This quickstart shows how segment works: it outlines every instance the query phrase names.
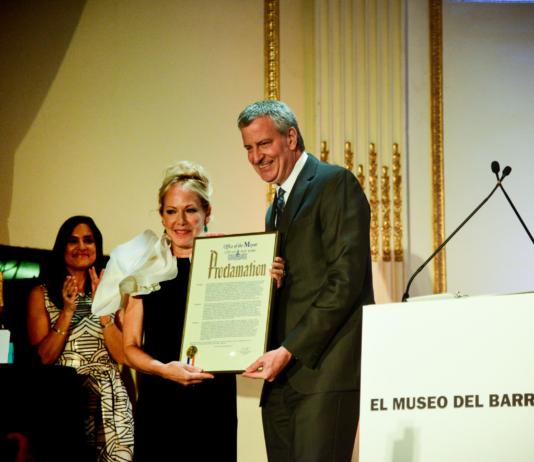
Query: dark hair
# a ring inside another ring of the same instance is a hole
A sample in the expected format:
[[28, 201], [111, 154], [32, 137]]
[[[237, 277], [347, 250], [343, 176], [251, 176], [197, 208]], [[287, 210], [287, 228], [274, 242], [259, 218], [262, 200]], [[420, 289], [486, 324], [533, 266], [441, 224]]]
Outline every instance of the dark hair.
[[295, 128], [297, 135], [297, 147], [300, 152], [304, 152], [305, 148], [304, 141], [298, 126], [296, 118], [291, 109], [283, 102], [275, 100], [263, 100], [252, 104], [246, 107], [241, 113], [238, 118], [238, 128], [241, 130], [251, 124], [256, 119], [262, 117], [269, 117], [273, 122], [277, 130], [281, 135], [285, 136], [290, 128]]
[[[96, 257], [94, 266], [98, 274], [104, 266], [102, 234], [92, 219], [86, 216], [74, 216], [65, 221], [58, 232], [52, 252], [52, 259], [49, 271], [49, 282], [48, 287], [50, 299], [57, 307], [61, 309], [63, 305], [62, 289], [66, 278], [70, 274], [66, 268], [65, 259], [65, 249], [71, 235], [75, 228], [80, 224], [86, 224], [92, 231], [96, 248]], [[84, 290], [87, 294], [91, 292], [91, 280], [88, 274], [86, 281]]]

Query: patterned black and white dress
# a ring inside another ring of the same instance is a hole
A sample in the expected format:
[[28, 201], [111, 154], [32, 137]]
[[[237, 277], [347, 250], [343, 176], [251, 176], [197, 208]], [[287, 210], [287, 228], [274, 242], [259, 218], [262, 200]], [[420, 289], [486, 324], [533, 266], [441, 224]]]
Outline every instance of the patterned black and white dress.
[[[84, 391], [84, 399], [86, 439], [89, 451], [94, 452], [94, 460], [105, 462], [124, 462], [132, 460], [134, 439], [133, 434], [134, 430], [132, 408], [117, 365], [106, 348], [103, 334], [98, 316], [91, 313], [91, 296], [86, 294], [78, 294], [76, 298], [76, 310], [70, 324], [64, 349], [55, 364], [58, 365], [75, 367]], [[50, 317], [51, 326], [54, 325], [61, 312], [50, 300], [47, 287], [43, 285], [45, 305]]]

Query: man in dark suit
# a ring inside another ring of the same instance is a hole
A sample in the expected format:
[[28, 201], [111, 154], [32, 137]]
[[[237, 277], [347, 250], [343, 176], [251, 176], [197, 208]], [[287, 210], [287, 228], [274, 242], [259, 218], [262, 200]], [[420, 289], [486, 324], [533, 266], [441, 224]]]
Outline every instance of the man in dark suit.
[[242, 376], [266, 380], [261, 399], [263, 424], [269, 460], [273, 462], [294, 461], [350, 461], [359, 417], [362, 306], [374, 303], [373, 295], [369, 236], [370, 224], [369, 204], [359, 183], [351, 172], [343, 168], [320, 162], [305, 151], [304, 143], [294, 114], [284, 103], [269, 100], [251, 104], [239, 116], [238, 123], [250, 163], [263, 180], [276, 185], [277, 194], [266, 215], [266, 231], [278, 230], [281, 234], [280, 256], [285, 259], [285, 284], [277, 291], [269, 351], [250, 366]]

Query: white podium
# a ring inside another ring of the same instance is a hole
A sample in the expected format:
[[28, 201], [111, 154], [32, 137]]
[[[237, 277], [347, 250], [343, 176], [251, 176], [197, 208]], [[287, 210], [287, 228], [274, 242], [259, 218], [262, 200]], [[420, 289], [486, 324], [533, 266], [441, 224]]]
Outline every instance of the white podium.
[[534, 293], [509, 295], [474, 297], [449, 300], [366, 306], [363, 312], [362, 372], [360, 422], [360, 462], [530, 462], [534, 461]]

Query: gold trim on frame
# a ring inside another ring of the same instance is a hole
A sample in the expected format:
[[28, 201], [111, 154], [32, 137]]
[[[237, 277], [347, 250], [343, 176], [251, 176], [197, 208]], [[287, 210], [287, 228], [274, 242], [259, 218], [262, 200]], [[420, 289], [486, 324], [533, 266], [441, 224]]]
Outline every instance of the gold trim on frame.
[[345, 160], [345, 168], [350, 171], [352, 172], [353, 170], [353, 162], [354, 154], [352, 150], [351, 149], [351, 143], [346, 141], [345, 146], [344, 158]]
[[327, 142], [322, 140], [321, 145], [320, 160], [325, 163], [329, 163], [329, 151], [327, 148]]
[[387, 166], [382, 166], [381, 185], [382, 222], [382, 260], [386, 262], [391, 262], [391, 221], [390, 214], [391, 216], [390, 181], [390, 177], [388, 171], [389, 170]]
[[401, 169], [400, 154], [398, 150], [398, 144], [394, 142], [393, 147], [392, 165], [393, 187], [393, 213], [394, 257], [395, 262], [402, 262], [404, 254], [403, 255], [402, 238], [403, 234], [402, 217], [402, 182]]
[[265, 0], [264, 5], [264, 29], [265, 33], [264, 42], [264, 49], [265, 89], [265, 99], [275, 100], [279, 100], [280, 92], [280, 72], [279, 49], [279, 0]]
[[266, 195], [267, 201], [267, 208], [269, 207], [271, 203], [273, 203], [276, 193], [276, 185], [272, 184], [268, 184], [267, 187], [267, 191]]
[[378, 261], [379, 247], [379, 216], [378, 181], [377, 168], [378, 170], [377, 158], [377, 154], [374, 143], [369, 143], [369, 200], [371, 211], [370, 236], [371, 255], [373, 263], [374, 262]]
[[[433, 241], [434, 250], [440, 246], [445, 238], [444, 211], [444, 186], [443, 151], [443, 108], [442, 57], [442, 0], [429, 0], [430, 40], [431, 106], [431, 138], [432, 160], [432, 173]], [[436, 255], [434, 262], [434, 293], [446, 293], [446, 269], [445, 248]]]
[[[265, 85], [264, 98], [271, 100], [279, 100], [280, 92], [280, 71], [279, 48], [279, 0], [264, 0], [264, 65]], [[272, 184], [267, 184], [267, 207], [273, 202], [276, 192], [276, 186]]]
[[365, 193], [365, 175], [363, 174], [364, 170], [364, 168], [362, 164], [359, 164], [357, 168], [357, 173], [356, 177], [358, 180], [361, 186]]

